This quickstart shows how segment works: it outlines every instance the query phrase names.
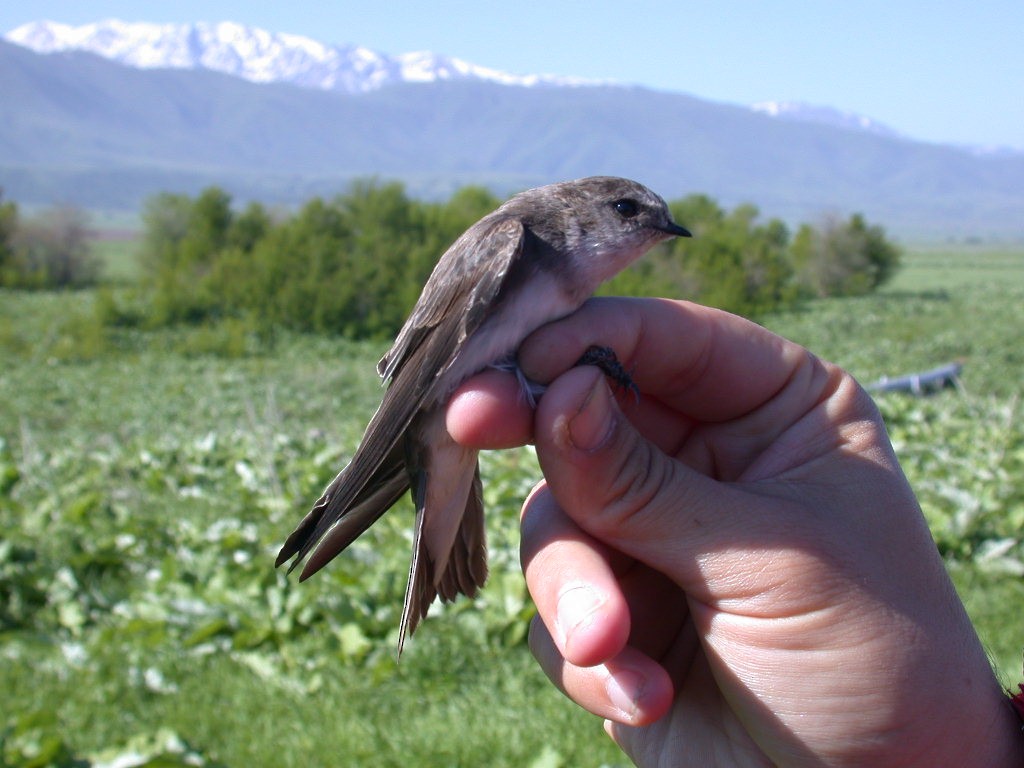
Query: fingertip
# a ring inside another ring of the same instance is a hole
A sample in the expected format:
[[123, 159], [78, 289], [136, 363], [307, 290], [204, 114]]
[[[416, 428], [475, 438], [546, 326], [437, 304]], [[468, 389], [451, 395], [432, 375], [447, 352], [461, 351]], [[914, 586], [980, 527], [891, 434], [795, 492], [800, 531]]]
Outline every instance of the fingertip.
[[582, 366], [568, 371], [551, 384], [539, 404], [536, 420], [540, 435], [560, 449], [575, 449], [588, 452], [600, 447], [607, 439], [614, 422], [613, 399], [603, 374], [594, 366]]
[[628, 642], [631, 624], [629, 606], [617, 582], [607, 549], [581, 531], [561, 510], [544, 485], [536, 488], [524, 506], [521, 534], [521, 560], [529, 591], [537, 607], [539, 615], [560, 655], [574, 665], [582, 667], [594, 666], [619, 654]]
[[530, 649], [548, 678], [566, 695], [585, 709], [616, 724], [639, 726], [649, 725], [664, 716], [671, 708], [674, 697], [674, 689], [667, 671], [651, 658], [628, 646], [616, 657], [601, 665], [586, 667], [575, 665], [560, 654], [550, 634], [542, 621], [535, 617], [530, 627], [529, 638]]
[[628, 607], [617, 591], [607, 594], [586, 583], [571, 585], [564, 589], [557, 600], [555, 621], [559, 638], [559, 644], [565, 659], [576, 666], [585, 667], [595, 666], [620, 653], [628, 641], [630, 629], [630, 619]]
[[666, 670], [652, 659], [631, 648], [626, 648], [618, 658], [604, 665], [608, 675], [605, 683], [610, 709], [605, 716], [610, 720], [628, 726], [644, 726], [655, 722], [667, 714], [674, 700], [674, 687]]
[[532, 441], [533, 421], [533, 411], [523, 396], [519, 384], [513, 375], [497, 370], [487, 370], [468, 379], [457, 388], [446, 406], [446, 429], [456, 442], [466, 447], [478, 449], [501, 449], [524, 445]]

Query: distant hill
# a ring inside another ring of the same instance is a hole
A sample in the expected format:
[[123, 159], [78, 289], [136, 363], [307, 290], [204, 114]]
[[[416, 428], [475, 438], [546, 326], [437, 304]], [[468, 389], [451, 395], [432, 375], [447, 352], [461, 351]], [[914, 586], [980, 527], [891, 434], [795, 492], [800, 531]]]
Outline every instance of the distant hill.
[[398, 84], [364, 93], [348, 94], [276, 83], [260, 84], [203, 69], [137, 69], [82, 52], [40, 54], [0, 41], [0, 182], [9, 197], [28, 203], [67, 201], [95, 208], [137, 208], [145, 196], [161, 190], [195, 192], [204, 185], [218, 183], [240, 199], [295, 203], [313, 194], [333, 194], [354, 177], [370, 175], [401, 179], [417, 194], [440, 195], [466, 183], [483, 183], [502, 193], [539, 183], [600, 173], [634, 176], [669, 198], [702, 191], [729, 205], [752, 201], [766, 214], [794, 221], [811, 219], [825, 212], [861, 212], [895, 232], [912, 236], [973, 236], [1024, 237], [1024, 156], [978, 157], [964, 150], [827, 124], [782, 120], [747, 109], [675, 94], [620, 86], [514, 87], [484, 80], [456, 80]]

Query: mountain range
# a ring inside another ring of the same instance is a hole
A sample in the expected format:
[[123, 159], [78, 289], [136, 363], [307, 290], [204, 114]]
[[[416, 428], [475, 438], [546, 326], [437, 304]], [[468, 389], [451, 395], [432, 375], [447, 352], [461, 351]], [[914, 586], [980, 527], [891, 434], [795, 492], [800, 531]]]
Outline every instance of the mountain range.
[[145, 196], [164, 190], [191, 192], [216, 183], [239, 198], [294, 204], [313, 194], [333, 195], [355, 177], [371, 175], [402, 180], [414, 194], [442, 195], [465, 183], [482, 183], [501, 193], [543, 182], [599, 173], [631, 176], [647, 183], [669, 198], [702, 191], [728, 205], [753, 201], [765, 214], [796, 222], [832, 212], [861, 212], [896, 232], [929, 237], [971, 236], [1024, 237], [1024, 155], [981, 155], [964, 149], [913, 141], [878, 123], [837, 109], [781, 101], [742, 107], [620, 84], [594, 83], [566, 77], [507, 74], [433, 53], [384, 54], [355, 46], [335, 46], [232, 24], [161, 25], [108, 22], [76, 28], [41, 21], [13, 30], [0, 45], [0, 182], [9, 197], [32, 204], [68, 201], [94, 208], [138, 209]]
[[[88, 52], [130, 66], [146, 69], [171, 68], [213, 70], [259, 83], [275, 82], [352, 94], [363, 93], [398, 83], [474, 80], [529, 87], [540, 85], [563, 86], [601, 84], [579, 78], [548, 75], [514, 75], [427, 51], [410, 52], [393, 56], [357, 45], [331, 45], [302, 36], [272, 32], [232, 22], [181, 24], [128, 23], [112, 19], [76, 27], [49, 21], [29, 22], [3, 35], [6, 40], [44, 54], [68, 51]], [[781, 119], [820, 123], [896, 137], [898, 132], [868, 117], [830, 107], [794, 101], [765, 101], [751, 105], [752, 110]]]
[[181, 24], [128, 23], [113, 19], [77, 27], [46, 21], [30, 22], [7, 33], [4, 39], [40, 53], [83, 50], [123, 64], [146, 69], [164, 68], [207, 69], [259, 83], [275, 82], [352, 94], [370, 91], [403, 82], [433, 82], [451, 80], [477, 80], [517, 86], [594, 84], [578, 78], [543, 75], [516, 76], [424, 50], [392, 56], [357, 45], [332, 45], [298, 35], [271, 32], [232, 22]]

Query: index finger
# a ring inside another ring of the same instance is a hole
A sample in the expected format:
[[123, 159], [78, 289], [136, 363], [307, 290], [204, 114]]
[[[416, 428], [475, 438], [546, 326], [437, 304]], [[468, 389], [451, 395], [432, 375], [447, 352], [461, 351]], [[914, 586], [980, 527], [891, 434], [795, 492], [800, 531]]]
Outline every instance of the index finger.
[[587, 348], [594, 345], [611, 347], [642, 393], [653, 396], [681, 414], [701, 422], [730, 420], [751, 412], [782, 390], [798, 367], [807, 361], [808, 351], [741, 317], [688, 302], [664, 299], [601, 297], [588, 300], [577, 312], [544, 326], [530, 335], [519, 348], [518, 361], [527, 377], [546, 384], [564, 372]]

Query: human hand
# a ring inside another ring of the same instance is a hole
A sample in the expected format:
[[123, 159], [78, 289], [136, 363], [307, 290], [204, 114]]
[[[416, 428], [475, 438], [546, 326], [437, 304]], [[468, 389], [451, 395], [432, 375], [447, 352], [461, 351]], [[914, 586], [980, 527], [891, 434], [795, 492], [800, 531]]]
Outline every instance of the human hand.
[[[872, 401], [848, 374], [746, 320], [695, 305], [661, 300], [596, 299], [571, 316], [536, 331], [519, 349], [519, 362], [529, 379], [551, 383], [533, 415], [518, 394], [514, 378], [491, 370], [464, 383], [450, 403], [447, 424], [457, 442], [483, 449], [534, 442], [545, 479], [524, 505], [521, 559], [539, 613], [531, 628], [531, 647], [548, 677], [579, 705], [606, 719], [606, 730], [635, 762], [644, 765], [956, 765], [1010, 765], [1021, 759], [1020, 731], [938, 555]], [[566, 368], [595, 343], [612, 347], [642, 393], [638, 402], [626, 392], [617, 399], [596, 368]]]

